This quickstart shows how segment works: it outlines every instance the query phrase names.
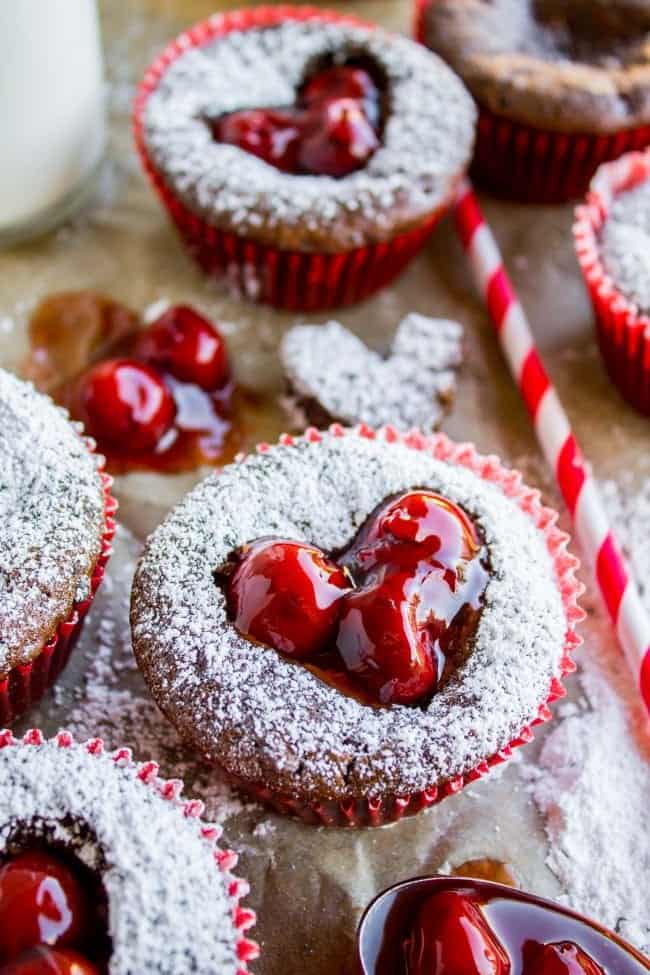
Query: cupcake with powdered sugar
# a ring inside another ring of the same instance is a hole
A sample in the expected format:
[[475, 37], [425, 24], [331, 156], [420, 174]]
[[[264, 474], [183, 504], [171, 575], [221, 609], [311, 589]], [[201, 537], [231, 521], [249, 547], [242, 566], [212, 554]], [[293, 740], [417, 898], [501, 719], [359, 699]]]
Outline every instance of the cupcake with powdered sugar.
[[449, 206], [472, 152], [475, 109], [462, 84], [439, 58], [410, 41], [353, 18], [311, 8], [281, 6], [255, 8], [214, 17], [194, 27], [171, 44], [147, 71], [136, 101], [135, 126], [137, 144], [146, 169], [186, 243], [208, 273], [225, 274], [248, 297], [288, 309], [325, 308], [361, 300], [389, 282], [422, 245], [441, 213]]
[[348, 431], [335, 425], [328, 433], [309, 432], [301, 439], [286, 438], [209, 478], [189, 494], [149, 539], [134, 579], [131, 615], [134, 652], [156, 702], [186, 740], [255, 794], [282, 810], [325, 825], [378, 825], [421, 810], [481, 776], [531, 737], [531, 727], [551, 717], [547, 703], [562, 693], [560, 678], [573, 668], [569, 654], [579, 641], [573, 627], [582, 614], [577, 606], [576, 560], [566, 552], [566, 537], [554, 527], [555, 517], [517, 475], [466, 445], [456, 446], [443, 436], [400, 435], [393, 429]]

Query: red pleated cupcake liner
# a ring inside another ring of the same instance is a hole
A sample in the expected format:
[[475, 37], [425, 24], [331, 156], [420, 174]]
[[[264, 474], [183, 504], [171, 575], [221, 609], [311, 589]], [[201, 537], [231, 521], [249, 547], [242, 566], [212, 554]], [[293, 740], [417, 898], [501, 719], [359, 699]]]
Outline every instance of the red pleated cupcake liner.
[[[586, 193], [594, 173], [601, 164], [618, 158], [625, 152], [642, 149], [650, 144], [650, 124], [622, 129], [612, 133], [562, 132], [544, 129], [500, 115], [479, 103], [479, 117], [475, 150], [472, 166], [472, 177], [481, 188], [502, 198], [529, 203], [557, 204], [578, 199]], [[424, 44], [424, 14], [433, 0], [415, 0], [414, 33], [417, 40]]]
[[[249, 975], [248, 963], [259, 957], [259, 946], [245, 934], [256, 922], [256, 912], [240, 904], [250, 890], [248, 882], [232, 874], [237, 865], [238, 856], [234, 851], [220, 848], [217, 844], [222, 834], [221, 826], [203, 821], [204, 803], [198, 799], [187, 799], [182, 796], [183, 782], [177, 779], [169, 780], [159, 777], [159, 765], [153, 761], [134, 763], [130, 747], [122, 747], [111, 752], [110, 756], [115, 765], [132, 773], [133, 777], [155, 792], [163, 799], [173, 804], [184, 818], [197, 821], [197, 832], [211, 849], [216, 867], [223, 875], [232, 910], [232, 917], [237, 939], [236, 950], [240, 965], [237, 975]], [[30, 747], [43, 745], [46, 739], [39, 729], [31, 729], [20, 739], [15, 738], [9, 729], [0, 730], [0, 750], [9, 747]], [[98, 756], [105, 754], [105, 747], [102, 738], [95, 738], [82, 743], [89, 755]], [[60, 748], [68, 748], [76, 743], [71, 733], [63, 729], [54, 738]]]
[[[549, 705], [566, 695], [562, 679], [576, 670], [572, 655], [583, 641], [574, 628], [586, 616], [577, 601], [585, 588], [575, 575], [580, 561], [568, 551], [569, 536], [557, 527], [558, 513], [542, 504], [540, 492], [525, 485], [519, 471], [505, 468], [496, 456], [483, 456], [469, 443], [456, 444], [443, 434], [427, 436], [416, 430], [403, 435], [390, 426], [375, 430], [363, 424], [354, 428], [333, 424], [328, 431], [336, 437], [354, 436], [399, 443], [443, 461], [462, 466], [495, 485], [527, 515], [542, 534], [552, 560], [566, 620], [565, 641], [557, 675], [553, 679], [533, 718], [523, 726], [517, 736], [495, 754], [488, 757], [470, 771], [411, 794], [388, 794], [377, 797], [350, 797], [339, 800], [312, 802], [269, 788], [265, 783], [248, 781], [228, 773], [236, 785], [281, 813], [296, 817], [309, 824], [332, 827], [376, 827], [391, 824], [432, 806], [486, 775], [490, 769], [507, 761], [515, 749], [533, 740], [535, 727], [550, 720], [552, 715]], [[315, 428], [308, 428], [301, 437], [282, 435], [280, 443], [290, 446], [303, 440], [318, 442], [323, 434]], [[257, 450], [262, 453], [268, 451], [269, 444], [259, 444]]]
[[134, 106], [133, 123], [135, 142], [146, 173], [191, 254], [207, 274], [225, 280], [238, 293], [252, 300], [290, 311], [315, 311], [352, 304], [361, 301], [385, 287], [397, 277], [423, 246], [436, 224], [453, 200], [453, 190], [443, 205], [410, 228], [388, 240], [336, 253], [283, 250], [248, 237], [219, 229], [185, 206], [157, 169], [148, 152], [144, 135], [144, 118], [147, 101], [170, 64], [190, 48], [200, 46], [231, 32], [278, 25], [287, 20], [303, 21], [317, 19], [330, 23], [347, 24], [372, 28], [376, 26], [358, 18], [312, 7], [260, 7], [216, 15], [196, 25], [171, 42], [146, 71], [138, 90]]
[[[0, 725], [9, 725], [38, 703], [60, 675], [67, 663], [81, 632], [84, 620], [104, 576], [106, 565], [112, 553], [111, 543], [116, 529], [114, 516], [118, 503], [111, 494], [112, 478], [104, 472], [104, 457], [96, 455], [103, 490], [105, 517], [99, 556], [90, 579], [90, 594], [86, 599], [74, 603], [69, 616], [59, 624], [54, 634], [29, 663], [19, 665], [10, 670], [0, 681]], [[95, 442], [90, 438], [82, 437], [90, 452], [95, 453]]]
[[590, 296], [594, 310], [601, 353], [611, 379], [628, 402], [645, 415], [650, 415], [650, 317], [641, 313], [637, 306], [623, 295], [607, 272], [602, 261], [600, 247], [600, 236], [614, 201], [619, 194], [635, 187], [650, 178], [650, 151], [625, 154], [622, 158], [600, 168], [592, 182], [586, 202], [575, 210], [574, 236], [576, 253]]

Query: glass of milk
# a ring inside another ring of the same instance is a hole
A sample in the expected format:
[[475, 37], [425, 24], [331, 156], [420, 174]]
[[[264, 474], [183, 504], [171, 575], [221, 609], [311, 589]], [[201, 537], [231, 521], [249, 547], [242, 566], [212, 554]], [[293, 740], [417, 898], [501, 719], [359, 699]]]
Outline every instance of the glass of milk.
[[0, 245], [13, 243], [50, 230], [70, 214], [83, 200], [101, 161], [105, 137], [102, 62], [96, 0], [0, 0]]

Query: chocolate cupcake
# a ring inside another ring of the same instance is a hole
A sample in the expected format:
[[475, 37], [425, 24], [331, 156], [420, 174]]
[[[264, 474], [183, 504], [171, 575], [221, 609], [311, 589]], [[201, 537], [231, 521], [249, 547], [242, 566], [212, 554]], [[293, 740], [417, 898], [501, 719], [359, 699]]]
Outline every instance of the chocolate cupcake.
[[441, 213], [449, 206], [472, 152], [475, 111], [469, 96], [453, 73], [437, 58], [411, 42], [345, 16], [307, 7], [258, 7], [209, 19], [175, 40], [147, 71], [135, 104], [135, 136], [145, 168], [189, 248], [207, 272], [224, 275], [248, 297], [290, 309], [324, 308], [361, 300], [393, 279], [422, 245]]
[[93, 453], [94, 443], [83, 438], [81, 426], [70, 423], [65, 412], [54, 405], [51, 400], [7, 372], [0, 370], [0, 452], [4, 460], [0, 477], [0, 723], [7, 725], [39, 699], [63, 669], [104, 571], [115, 526], [112, 516], [117, 506], [109, 494], [110, 480], [102, 471], [104, 459]]
[[532, 736], [531, 726], [550, 717], [548, 702], [563, 693], [559, 678], [574, 668], [568, 652], [579, 643], [573, 626], [582, 615], [576, 604], [575, 559], [566, 553], [566, 538], [554, 527], [555, 515], [494, 458], [482, 458], [468, 445], [455, 446], [444, 437], [399, 436], [392, 429], [347, 431], [335, 426], [329, 433], [309, 432], [302, 440], [289, 438], [202, 482], [150, 537], [134, 580], [131, 615], [134, 652], [155, 700], [183, 737], [207, 758], [220, 764], [241, 784], [282, 811], [325, 825], [379, 825], [421, 810], [477, 779]]
[[160, 779], [156, 763], [135, 764], [127, 747], [108, 754], [99, 738], [79, 745], [66, 731], [47, 741], [38, 731], [31, 731], [20, 741], [0, 732], [0, 964], [12, 973], [53, 972], [65, 975], [132, 975], [137, 972], [153, 975], [246, 975], [249, 961], [257, 957], [259, 948], [244, 935], [255, 921], [255, 914], [238, 903], [249, 887], [230, 873], [238, 861], [235, 853], [218, 848], [219, 828], [200, 819], [203, 803], [181, 798], [182, 782]]
[[443, 56], [461, 76], [480, 105], [480, 117], [474, 165], [475, 176], [485, 188], [503, 196], [531, 202], [558, 202], [583, 195], [598, 164], [650, 143], [650, 57], [648, 50], [650, 7], [645, 0], [612, 0], [606, 3], [589, 0], [496, 0], [487, 4], [478, 0], [417, 0], [416, 33], [424, 43]]

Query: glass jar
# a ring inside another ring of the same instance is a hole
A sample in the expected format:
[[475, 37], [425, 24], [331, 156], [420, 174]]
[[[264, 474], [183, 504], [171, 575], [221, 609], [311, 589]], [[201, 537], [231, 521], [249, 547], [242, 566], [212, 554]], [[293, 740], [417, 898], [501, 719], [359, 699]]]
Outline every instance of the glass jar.
[[70, 214], [85, 197], [102, 157], [105, 137], [103, 75], [96, 0], [0, 0], [0, 130], [2, 137], [0, 156], [0, 244], [10, 244], [49, 230]]

